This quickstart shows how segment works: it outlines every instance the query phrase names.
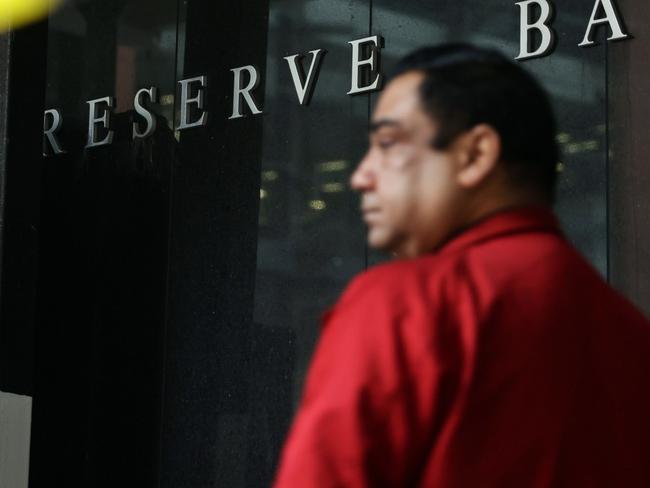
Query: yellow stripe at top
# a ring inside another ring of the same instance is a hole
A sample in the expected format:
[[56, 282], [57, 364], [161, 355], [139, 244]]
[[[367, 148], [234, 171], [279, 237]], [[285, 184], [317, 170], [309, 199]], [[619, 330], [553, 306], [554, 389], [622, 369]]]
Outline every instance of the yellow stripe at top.
[[63, 0], [0, 0], [0, 31], [5, 31], [11, 28], [17, 28], [42, 19], [47, 16], [50, 11], [60, 4]]

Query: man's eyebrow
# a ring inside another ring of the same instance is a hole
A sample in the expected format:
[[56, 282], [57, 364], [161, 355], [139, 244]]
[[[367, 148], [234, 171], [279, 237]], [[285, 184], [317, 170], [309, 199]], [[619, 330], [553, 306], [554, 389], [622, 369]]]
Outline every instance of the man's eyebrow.
[[401, 124], [398, 121], [389, 119], [384, 119], [373, 122], [371, 122], [369, 126], [369, 133], [373, 133], [386, 126], [400, 128]]

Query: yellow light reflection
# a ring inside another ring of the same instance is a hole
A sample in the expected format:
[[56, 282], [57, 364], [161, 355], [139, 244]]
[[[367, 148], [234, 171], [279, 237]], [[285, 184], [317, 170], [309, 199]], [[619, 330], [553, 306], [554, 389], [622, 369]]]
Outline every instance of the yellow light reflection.
[[317, 211], [321, 211], [325, 209], [326, 205], [325, 201], [321, 200], [311, 200], [309, 203], [310, 208]]
[[571, 138], [570, 134], [566, 133], [559, 133], [556, 138], [557, 142], [561, 143], [562, 144], [568, 143], [571, 139]]
[[583, 149], [586, 151], [593, 151], [598, 150], [599, 146], [599, 142], [596, 140], [591, 140], [587, 141], [583, 141]]
[[168, 94], [160, 97], [160, 104], [164, 106], [169, 106], [174, 104], [174, 95]]
[[277, 171], [269, 170], [267, 171], [263, 171], [262, 174], [262, 179], [265, 181], [274, 181], [278, 179], [278, 175]]
[[564, 149], [566, 153], [570, 154], [574, 154], [591, 151], [595, 151], [599, 149], [599, 144], [598, 140], [587, 140], [585, 141], [577, 142], [566, 145]]
[[329, 182], [331, 183], [327, 183], [322, 186], [322, 191], [326, 193], [337, 193], [345, 191], [345, 187], [346, 188], [344, 184], [339, 182]]
[[49, 12], [62, 3], [62, 0], [0, 0], [0, 31], [4, 31], [10, 28], [18, 28], [33, 22], [39, 21], [47, 16]]
[[337, 161], [332, 161], [321, 163], [319, 166], [319, 170], [322, 172], [333, 172], [342, 171], [346, 169], [348, 165], [347, 161], [343, 160], [335, 160]]

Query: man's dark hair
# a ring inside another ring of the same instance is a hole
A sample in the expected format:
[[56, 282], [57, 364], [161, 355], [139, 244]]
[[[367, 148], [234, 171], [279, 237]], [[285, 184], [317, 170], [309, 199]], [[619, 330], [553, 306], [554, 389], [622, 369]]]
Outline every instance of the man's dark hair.
[[391, 78], [410, 71], [422, 71], [426, 76], [420, 87], [421, 101], [426, 112], [439, 124], [438, 133], [432, 144], [435, 149], [445, 149], [462, 133], [481, 123], [488, 124], [497, 131], [501, 139], [501, 160], [506, 166], [514, 182], [539, 190], [552, 202], [554, 196], [559, 154], [556, 138], [556, 125], [550, 102], [545, 92], [534, 78], [522, 68], [495, 50], [480, 48], [467, 44], [445, 44], [437, 46], [418, 49], [400, 60], [392, 74]]

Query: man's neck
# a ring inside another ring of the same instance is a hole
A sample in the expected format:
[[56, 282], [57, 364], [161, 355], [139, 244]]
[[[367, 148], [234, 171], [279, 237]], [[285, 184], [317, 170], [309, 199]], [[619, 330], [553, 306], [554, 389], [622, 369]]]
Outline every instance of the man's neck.
[[475, 223], [497, 213], [511, 209], [525, 207], [534, 207], [551, 209], [552, 205], [546, 197], [542, 196], [539, 192], [524, 189], [519, 191], [498, 191], [486, 194], [479, 197], [469, 203], [464, 213], [460, 228], [466, 228], [471, 226]]

